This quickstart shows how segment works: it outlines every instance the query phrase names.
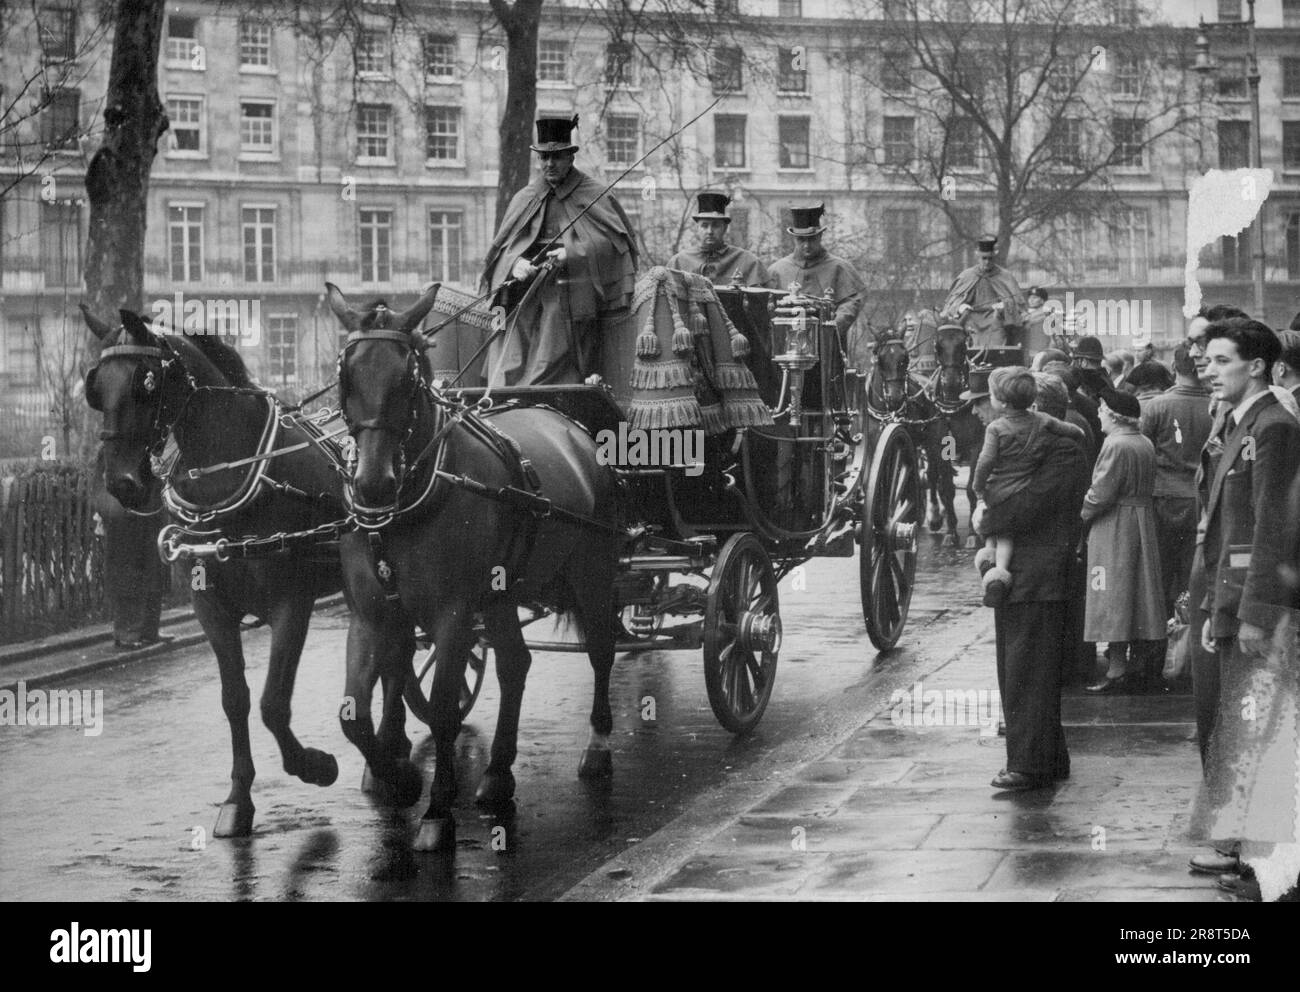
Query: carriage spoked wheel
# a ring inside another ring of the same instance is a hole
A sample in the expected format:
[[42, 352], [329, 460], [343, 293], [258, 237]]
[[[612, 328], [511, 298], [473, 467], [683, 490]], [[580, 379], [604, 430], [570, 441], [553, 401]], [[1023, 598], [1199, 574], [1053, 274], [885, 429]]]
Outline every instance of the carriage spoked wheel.
[[775, 677], [781, 638], [777, 581], [769, 555], [759, 540], [750, 533], [734, 534], [724, 546], [712, 570], [705, 607], [703, 641], [705, 683], [711, 707], [722, 726], [735, 734], [747, 733], [757, 725], [769, 701]]
[[878, 650], [888, 650], [895, 646], [904, 628], [914, 584], [917, 533], [923, 510], [920, 476], [913, 444], [903, 425], [888, 424], [877, 440], [867, 482], [863, 493], [861, 547], [859, 559], [862, 608], [869, 638]]
[[[470, 651], [464, 675], [464, 680], [460, 688], [459, 705], [460, 720], [464, 720], [472, 709], [479, 695], [490, 656], [491, 648], [487, 641], [481, 638]], [[427, 699], [432, 690], [432, 677], [429, 678], [429, 691], [425, 693], [425, 680], [435, 668], [436, 663], [435, 658], [436, 646], [431, 645], [418, 667], [417, 682], [421, 691]]]

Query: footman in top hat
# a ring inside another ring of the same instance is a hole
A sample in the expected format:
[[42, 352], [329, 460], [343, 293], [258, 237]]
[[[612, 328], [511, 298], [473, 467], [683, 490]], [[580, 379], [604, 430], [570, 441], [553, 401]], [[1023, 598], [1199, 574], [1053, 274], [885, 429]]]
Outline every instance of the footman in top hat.
[[793, 283], [798, 283], [804, 295], [826, 298], [828, 289], [836, 305], [835, 323], [843, 342], [856, 320], [862, 305], [865, 282], [847, 261], [827, 253], [822, 244], [822, 236], [826, 228], [820, 224], [825, 204], [812, 207], [791, 209], [792, 225], [786, 231], [795, 237], [796, 246], [793, 252], [773, 264], [769, 271], [770, 283], [774, 288], [787, 289]]
[[493, 303], [504, 306], [510, 316], [506, 332], [491, 343], [486, 364], [488, 382], [495, 385], [579, 384], [600, 367], [602, 341], [627, 319], [634, 289], [637, 254], [631, 224], [622, 207], [602, 185], [575, 168], [571, 134], [579, 119], [573, 118], [544, 118], [537, 120], [537, 142], [530, 147], [539, 155], [541, 174], [513, 197], [487, 255], [482, 285], [495, 293]]
[[978, 239], [979, 261], [959, 274], [952, 284], [940, 316], [961, 321], [972, 335], [972, 345], [976, 348], [1017, 345], [1024, 312], [1024, 295], [1011, 273], [994, 261], [997, 244], [996, 236], [985, 234]]
[[745, 249], [726, 242], [731, 220], [725, 210], [732, 199], [725, 194], [716, 192], [703, 192], [698, 195], [698, 211], [693, 216], [699, 236], [699, 246], [693, 250], [682, 250], [669, 260], [667, 267], [706, 276], [716, 285], [727, 285], [736, 282], [748, 286], [764, 286], [769, 283], [766, 268], [758, 257]]

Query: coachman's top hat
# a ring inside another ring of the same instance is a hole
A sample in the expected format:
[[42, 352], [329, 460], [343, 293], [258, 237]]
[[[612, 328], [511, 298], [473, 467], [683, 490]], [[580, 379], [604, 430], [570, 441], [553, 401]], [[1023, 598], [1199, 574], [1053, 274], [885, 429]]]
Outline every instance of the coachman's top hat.
[[802, 208], [791, 208], [791, 226], [787, 228], [787, 232], [796, 237], [808, 237], [821, 233], [827, 229], [821, 225], [821, 219], [824, 212], [824, 204], [820, 204], [814, 207]]
[[979, 237], [977, 241], [978, 252], [991, 254], [996, 251], [997, 239], [995, 235], [985, 234]]
[[990, 366], [975, 366], [969, 372], [969, 388], [960, 394], [959, 399], [963, 401], [970, 401], [988, 396], [990, 391], [988, 382], [990, 373], [994, 368]]
[[698, 195], [698, 212], [693, 215], [692, 220], [722, 220], [730, 222], [731, 218], [725, 213], [727, 205], [731, 202], [731, 198], [725, 194], [713, 192], [703, 192]]
[[1078, 338], [1073, 350], [1074, 358], [1086, 358], [1100, 361], [1104, 360], [1104, 353], [1099, 339], [1090, 335], [1085, 335]]
[[576, 151], [579, 147], [571, 142], [571, 132], [577, 126], [579, 118], [575, 113], [572, 118], [541, 118], [536, 121], [537, 142], [530, 147], [536, 152], [557, 152]]

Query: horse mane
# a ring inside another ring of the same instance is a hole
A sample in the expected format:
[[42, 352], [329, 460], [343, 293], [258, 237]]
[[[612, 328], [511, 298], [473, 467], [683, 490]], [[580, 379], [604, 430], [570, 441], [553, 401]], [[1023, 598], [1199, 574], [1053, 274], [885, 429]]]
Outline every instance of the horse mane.
[[191, 344], [234, 386], [248, 388], [255, 387], [243, 359], [236, 350], [221, 342], [217, 336], [205, 334], [182, 335], [183, 340]]

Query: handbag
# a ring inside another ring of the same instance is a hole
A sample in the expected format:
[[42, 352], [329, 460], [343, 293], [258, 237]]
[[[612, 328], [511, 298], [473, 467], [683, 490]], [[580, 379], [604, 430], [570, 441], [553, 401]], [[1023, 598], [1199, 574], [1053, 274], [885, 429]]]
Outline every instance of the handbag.
[[1176, 599], [1174, 615], [1167, 623], [1167, 646], [1166, 657], [1161, 677], [1167, 682], [1173, 681], [1187, 674], [1190, 667], [1193, 638], [1189, 613], [1189, 591], [1185, 591]]

